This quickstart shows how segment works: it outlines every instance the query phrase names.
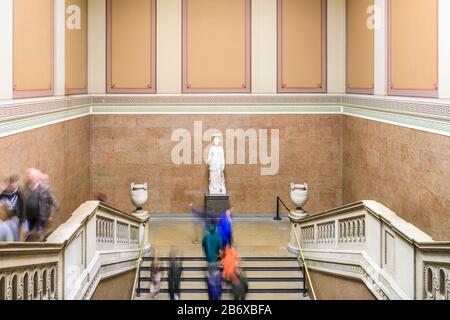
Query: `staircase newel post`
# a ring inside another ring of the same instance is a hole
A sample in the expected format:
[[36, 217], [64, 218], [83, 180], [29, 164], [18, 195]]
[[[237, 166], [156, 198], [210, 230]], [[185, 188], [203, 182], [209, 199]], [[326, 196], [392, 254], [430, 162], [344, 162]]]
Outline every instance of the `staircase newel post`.
[[287, 247], [289, 252], [294, 253], [292, 254], [298, 255], [300, 251], [300, 249], [299, 249], [294, 231], [294, 227], [297, 232], [300, 238], [301, 241], [302, 237], [301, 232], [300, 222], [307, 217], [308, 217], [308, 214], [304, 213], [299, 213], [294, 210], [290, 212], [288, 216], [292, 226], [292, 228], [290, 228], [290, 240]]

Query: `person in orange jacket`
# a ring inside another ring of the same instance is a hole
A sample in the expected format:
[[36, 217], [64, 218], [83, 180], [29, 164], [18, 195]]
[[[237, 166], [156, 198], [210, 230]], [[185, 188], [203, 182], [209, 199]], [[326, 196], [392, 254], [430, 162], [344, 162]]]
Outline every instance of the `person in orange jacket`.
[[225, 249], [222, 253], [222, 257], [221, 264], [223, 267], [223, 277], [225, 281], [230, 282], [237, 266], [239, 260], [239, 256], [237, 250], [230, 244], [228, 244], [225, 248]]

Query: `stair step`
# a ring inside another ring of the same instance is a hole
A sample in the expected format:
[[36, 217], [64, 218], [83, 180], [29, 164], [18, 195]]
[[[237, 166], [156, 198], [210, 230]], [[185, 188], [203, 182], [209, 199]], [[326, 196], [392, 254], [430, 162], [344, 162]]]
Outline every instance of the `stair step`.
[[[258, 266], [252, 267], [248, 266], [244, 266], [241, 268], [245, 271], [256, 271], [260, 272], [269, 271], [279, 271], [277, 272], [286, 271], [299, 271], [300, 268], [297, 266], [298, 267], [291, 266], [293, 267], [274, 267], [270, 266], [268, 267]], [[194, 266], [186, 267], [184, 266], [180, 269], [183, 271], [207, 271], [207, 266]], [[141, 266], [141, 271], [150, 271], [150, 267], [146, 266], [142, 267]], [[168, 271], [170, 267], [161, 267], [160, 270], [163, 271]]]
[[[282, 261], [274, 262], [252, 261], [241, 261], [236, 264], [240, 267], [268, 267], [273, 268], [292, 267], [297, 270], [301, 270], [301, 268], [297, 262], [293, 261]], [[187, 261], [182, 263], [182, 268], [189, 267], [203, 267], [207, 268], [208, 266], [206, 262]], [[140, 268], [151, 267], [151, 262], [143, 262]], [[168, 268], [171, 266], [167, 263], [163, 262], [160, 264], [160, 268]]]
[[[294, 289], [299, 290], [303, 289], [303, 283], [299, 281], [294, 282], [249, 282], [249, 288], [254, 289], [268, 290], [275, 289]], [[196, 289], [207, 290], [207, 285], [206, 281], [201, 281], [197, 282], [182, 282], [180, 285], [180, 289], [184, 290], [185, 289]], [[150, 282], [140, 283], [140, 289], [149, 289], [151, 284]], [[160, 289], [168, 289], [168, 282], [162, 282]], [[224, 283], [222, 286], [223, 289], [229, 289], [232, 287], [229, 285]]]
[[[247, 277], [248, 282], [302, 282], [304, 277], [258, 277]], [[206, 281], [206, 277], [183, 277], [182, 279], [181, 277], [181, 282], [199, 282]], [[152, 278], [148, 277], [141, 277], [140, 280], [142, 282], [150, 282]], [[165, 282], [168, 281], [168, 278], [161, 278], [161, 282]]]
[[[283, 293], [302, 294], [306, 292], [304, 289], [300, 288], [296, 289], [290, 288], [282, 289], [284, 288], [261, 288], [255, 289], [249, 288], [248, 293], [270, 293], [274, 294]], [[179, 290], [182, 293], [207, 293], [207, 289], [183, 289], [183, 288]], [[150, 288], [142, 288], [138, 291], [141, 293], [150, 293]], [[224, 293], [231, 293], [231, 289], [227, 288], [226, 288], [221, 291]], [[161, 288], [160, 293], [168, 293], [168, 289], [162, 289]]]
[[[297, 257], [241, 257], [240, 260], [243, 261], [297, 261]], [[183, 261], [206, 261], [206, 258], [203, 256], [197, 256], [195, 257], [180, 257], [179, 259]], [[150, 256], [145, 256], [147, 257], [143, 257], [143, 261], [150, 261], [154, 258]], [[159, 260], [162, 261], [169, 261], [171, 257], [160, 257]]]
[[[311, 300], [307, 295], [306, 298], [303, 294], [295, 293], [281, 293], [277, 294], [267, 293], [250, 293], [246, 295], [246, 300], [306, 300]], [[181, 293], [181, 300], [208, 300], [208, 293]], [[139, 297], [136, 297], [136, 300], [152, 300], [151, 294], [147, 293], [141, 293]], [[160, 293], [158, 300], [169, 300], [169, 295], [166, 293]], [[226, 293], [222, 295], [221, 300], [232, 300], [233, 298], [231, 294]]]
[[[275, 271], [268, 271], [264, 272], [258, 271], [246, 271], [247, 278], [303, 278], [303, 274], [299, 269], [292, 271], [279, 272]], [[181, 277], [188, 278], [204, 278], [206, 273], [205, 270], [184, 270]], [[149, 271], [141, 271], [141, 277], [143, 278], [151, 276]], [[167, 272], [163, 272], [161, 276], [167, 278]]]

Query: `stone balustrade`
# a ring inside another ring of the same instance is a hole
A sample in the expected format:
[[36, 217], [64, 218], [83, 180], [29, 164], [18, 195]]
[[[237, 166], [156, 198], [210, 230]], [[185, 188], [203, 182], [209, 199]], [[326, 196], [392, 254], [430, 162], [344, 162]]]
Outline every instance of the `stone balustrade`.
[[[136, 263], [139, 257], [140, 245], [147, 235], [144, 230], [148, 217], [135, 217], [95, 201], [88, 201], [80, 206], [65, 223], [58, 227], [48, 238], [46, 242], [40, 243], [0, 243], [0, 300], [24, 300], [89, 299], [100, 281], [104, 278], [136, 268]], [[144, 250], [150, 250], [147, 242]]]
[[381, 204], [374, 201], [361, 201], [305, 218], [300, 221], [301, 242], [306, 261], [310, 269], [361, 280], [378, 299], [419, 299], [450, 300], [450, 243], [433, 241], [431, 237], [399, 217], [393, 212]]

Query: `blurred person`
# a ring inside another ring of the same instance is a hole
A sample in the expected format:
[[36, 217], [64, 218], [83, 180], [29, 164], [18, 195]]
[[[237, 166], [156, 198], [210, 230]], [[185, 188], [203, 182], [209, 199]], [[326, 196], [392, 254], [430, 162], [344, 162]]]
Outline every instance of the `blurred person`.
[[190, 211], [194, 214], [194, 238], [192, 242], [194, 244], [198, 244], [200, 239], [204, 234], [204, 228], [205, 230], [207, 224], [217, 223], [218, 217], [217, 219], [217, 215], [213, 212], [210, 212], [204, 211], [194, 207], [193, 203], [190, 203], [188, 207]]
[[202, 242], [202, 246], [208, 263], [211, 264], [217, 263], [219, 259], [220, 251], [222, 248], [222, 241], [219, 233], [217, 229], [216, 224], [212, 223], [208, 223], [206, 226], [206, 231]]
[[207, 275], [206, 276], [208, 291], [209, 300], [219, 300], [221, 299], [222, 291], [222, 277], [220, 271], [219, 266], [216, 262], [215, 264], [210, 264], [208, 267]]
[[201, 237], [203, 233], [204, 227], [205, 213], [193, 207], [193, 202], [188, 205], [189, 210], [194, 214], [194, 231], [192, 244], [199, 244]]
[[221, 214], [218, 224], [219, 230], [221, 237], [222, 241], [222, 245], [225, 247], [232, 242], [232, 218], [231, 216], [233, 208], [230, 208]]
[[13, 215], [12, 213], [4, 203], [0, 202], [0, 241], [10, 242], [14, 242], [19, 241], [20, 237], [19, 217]]
[[22, 191], [19, 185], [19, 175], [12, 175], [4, 181], [5, 188], [2, 191], [0, 195], [0, 202], [3, 202], [8, 209], [10, 210], [12, 215], [18, 217], [19, 221], [23, 223], [24, 213], [24, 199]]
[[222, 255], [221, 264], [223, 268], [223, 277], [225, 281], [230, 282], [231, 282], [233, 274], [235, 273], [235, 270], [238, 264], [239, 259], [239, 255], [237, 250], [229, 243], [225, 248], [221, 255]]
[[151, 295], [154, 300], [157, 300], [159, 296], [160, 289], [161, 275], [160, 263], [158, 255], [156, 251], [155, 252], [152, 263], [150, 269], [151, 280], [150, 291]]
[[180, 285], [182, 270], [182, 262], [180, 257], [177, 257], [176, 252], [172, 249], [171, 251], [169, 271], [168, 272], [168, 287], [169, 295], [171, 300], [180, 300]]
[[246, 296], [248, 292], [248, 281], [244, 273], [240, 268], [236, 268], [233, 273], [231, 279], [232, 293], [235, 301], [236, 300], [245, 300]]
[[25, 201], [25, 217], [29, 234], [28, 241], [38, 241], [42, 240], [45, 232], [49, 224], [53, 219], [55, 211], [59, 210], [59, 204], [48, 182], [48, 175], [44, 174], [40, 171], [34, 168], [31, 168], [26, 170], [26, 185], [24, 189]]

